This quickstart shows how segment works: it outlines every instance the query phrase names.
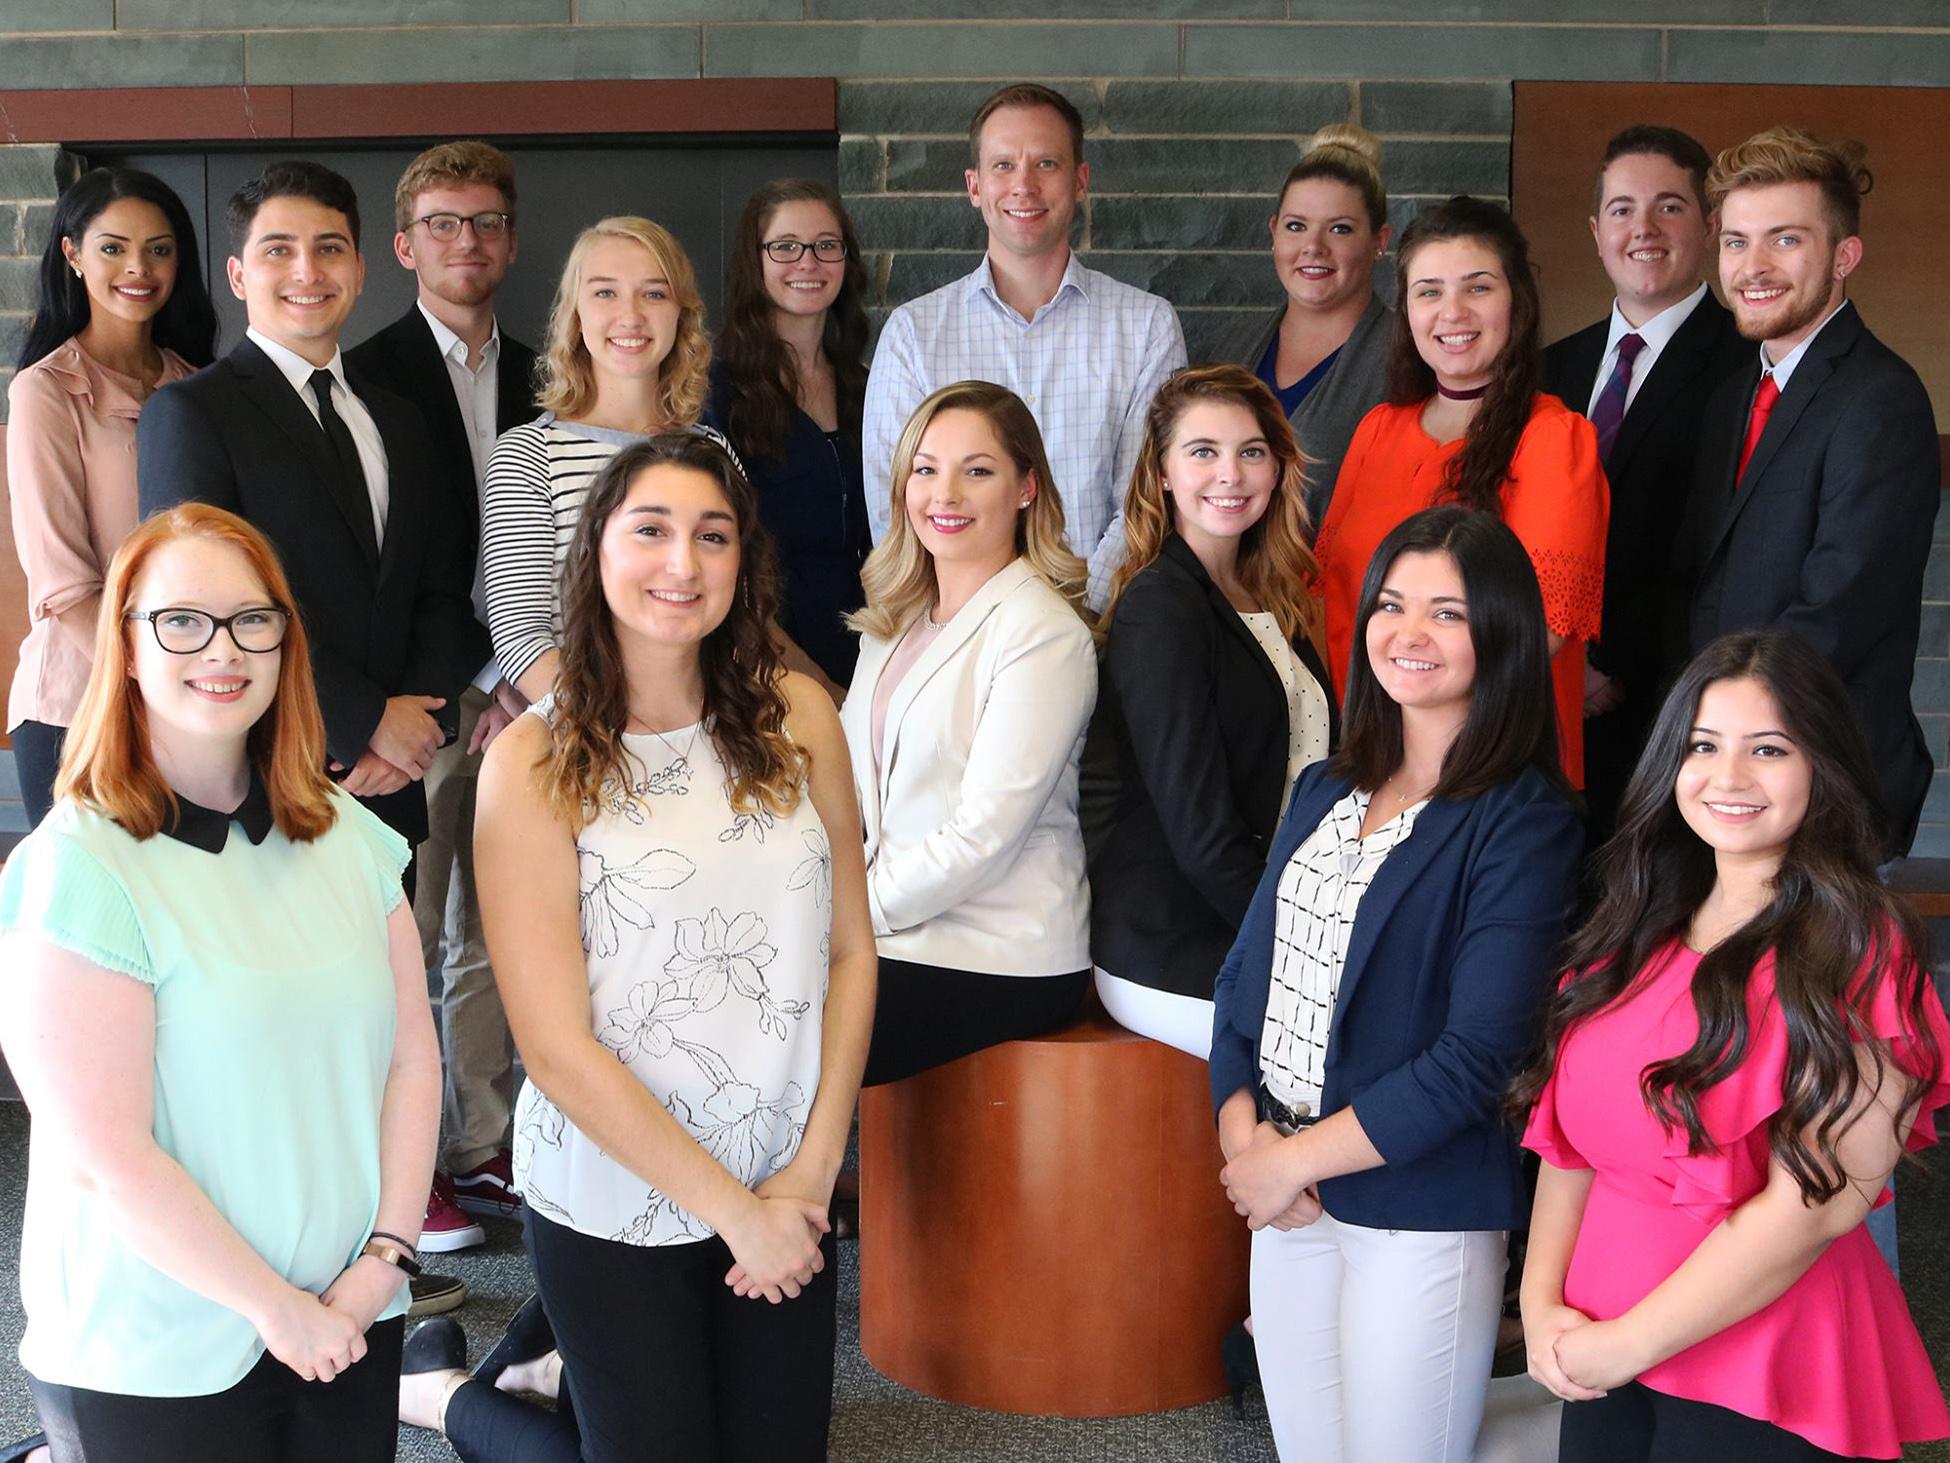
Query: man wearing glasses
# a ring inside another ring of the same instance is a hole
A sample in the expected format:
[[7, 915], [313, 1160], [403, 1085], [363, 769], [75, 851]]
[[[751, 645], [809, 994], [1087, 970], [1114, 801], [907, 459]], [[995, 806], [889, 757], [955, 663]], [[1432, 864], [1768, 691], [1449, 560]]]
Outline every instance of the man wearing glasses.
[[[456, 141], [435, 146], [409, 162], [396, 185], [394, 256], [417, 277], [417, 298], [399, 319], [347, 354], [352, 367], [416, 405], [427, 425], [443, 476], [445, 515], [465, 532], [476, 620], [486, 635], [486, 608], [477, 564], [487, 458], [499, 433], [533, 418], [534, 351], [499, 330], [494, 301], [517, 254], [515, 169], [507, 155], [483, 141]], [[427, 967], [439, 970], [445, 1083], [442, 1149], [420, 1241], [421, 1250], [448, 1251], [481, 1244], [486, 1235], [476, 1216], [519, 1214], [510, 1161], [513, 1045], [484, 942], [474, 874], [472, 825], [482, 752], [526, 703], [486, 655], [460, 699], [457, 740], [436, 752], [424, 778], [429, 830], [419, 851], [415, 914]]]

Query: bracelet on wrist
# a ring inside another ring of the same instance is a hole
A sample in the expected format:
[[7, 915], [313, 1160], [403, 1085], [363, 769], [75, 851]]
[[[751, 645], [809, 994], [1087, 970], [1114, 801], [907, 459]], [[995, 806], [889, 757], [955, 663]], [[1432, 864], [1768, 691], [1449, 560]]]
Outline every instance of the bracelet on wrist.
[[421, 1267], [410, 1251], [401, 1248], [391, 1242], [391, 1237], [381, 1238], [377, 1236], [367, 1241], [360, 1253], [362, 1257], [371, 1256], [391, 1265], [409, 1277], [417, 1277], [422, 1273]]

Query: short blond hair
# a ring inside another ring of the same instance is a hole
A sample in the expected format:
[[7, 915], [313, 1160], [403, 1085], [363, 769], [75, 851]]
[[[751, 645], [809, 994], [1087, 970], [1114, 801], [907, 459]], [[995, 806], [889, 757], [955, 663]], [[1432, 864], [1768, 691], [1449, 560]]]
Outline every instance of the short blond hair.
[[889, 528], [862, 566], [861, 579], [867, 604], [846, 619], [849, 628], [883, 640], [892, 640], [937, 600], [937, 582], [933, 559], [909, 521], [905, 500], [906, 486], [921, 439], [936, 416], [950, 410], [973, 410], [987, 421], [1019, 474], [1035, 474], [1038, 489], [1027, 507], [1020, 510], [1015, 533], [1016, 551], [1089, 622], [1083, 604], [1088, 568], [1067, 544], [1064, 512], [1037, 424], [1027, 405], [1007, 387], [971, 379], [943, 387], [922, 402], [905, 425], [895, 451], [890, 483], [884, 488], [891, 498]]
[[1719, 153], [1706, 182], [1708, 207], [1718, 212], [1728, 194], [1741, 189], [1802, 182], [1817, 184], [1835, 241], [1855, 235], [1860, 231], [1861, 199], [1873, 187], [1873, 176], [1865, 165], [1866, 146], [1850, 139], [1823, 140], [1796, 128], [1777, 125]]
[[396, 229], [405, 233], [414, 221], [417, 196], [433, 188], [472, 183], [489, 185], [501, 193], [505, 212], [514, 215], [517, 205], [514, 163], [505, 153], [488, 143], [475, 139], [442, 143], [421, 153], [409, 163], [397, 182], [394, 196]]
[[668, 431], [697, 423], [707, 397], [711, 346], [704, 322], [704, 304], [692, 264], [680, 243], [666, 228], [638, 216], [612, 216], [582, 230], [567, 258], [551, 310], [546, 348], [538, 367], [541, 377], [537, 398], [539, 406], [563, 419], [576, 419], [593, 408], [596, 395], [592, 361], [583, 342], [577, 302], [583, 266], [592, 247], [603, 238], [620, 238], [642, 245], [657, 262], [680, 308], [676, 338], [659, 371], [660, 430]]

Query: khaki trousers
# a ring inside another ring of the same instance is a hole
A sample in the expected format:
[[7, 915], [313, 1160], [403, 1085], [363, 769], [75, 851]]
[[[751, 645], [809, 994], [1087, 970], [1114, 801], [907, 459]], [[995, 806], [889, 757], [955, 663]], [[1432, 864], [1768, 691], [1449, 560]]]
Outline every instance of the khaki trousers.
[[514, 1049], [483, 937], [475, 875], [473, 842], [476, 789], [482, 758], [465, 751], [478, 720], [492, 698], [471, 686], [462, 695], [458, 739], [438, 752], [424, 779], [430, 832], [419, 853], [414, 909], [424, 957], [431, 973], [440, 959], [439, 1013], [445, 1070], [441, 1170], [452, 1173], [472, 1170], [510, 1143]]

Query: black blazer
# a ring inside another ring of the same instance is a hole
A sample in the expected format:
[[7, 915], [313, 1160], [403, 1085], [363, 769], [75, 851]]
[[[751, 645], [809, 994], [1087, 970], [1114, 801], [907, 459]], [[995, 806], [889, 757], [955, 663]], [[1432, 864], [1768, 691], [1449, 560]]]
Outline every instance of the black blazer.
[[[1715, 386], [1751, 361], [1755, 347], [1739, 337], [1731, 314], [1709, 290], [1656, 359], [1622, 422], [1607, 469], [1611, 493], [1601, 634], [1588, 650], [1591, 663], [1622, 683], [1630, 702], [1656, 701], [1668, 669], [1659, 624], [1674, 590], [1672, 575], [1673, 546], [1686, 514], [1706, 404]], [[1589, 404], [1609, 336], [1610, 316], [1551, 345], [1545, 353], [1545, 389], [1581, 414]]]
[[[234, 511], [265, 533], [279, 554], [305, 622], [331, 758], [350, 767], [362, 755], [391, 695], [422, 694], [447, 698], [440, 720], [452, 732], [461, 691], [489, 655], [486, 635], [475, 619], [470, 597], [471, 567], [460, 524], [446, 508], [427, 431], [411, 405], [348, 369], [347, 379], [376, 422], [387, 454], [389, 503], [383, 546], [375, 559], [370, 547], [370, 505], [342, 490], [322, 429], [274, 363], [248, 337], [210, 367], [153, 394], [137, 427], [139, 499], [143, 515], [193, 499]], [[418, 782], [369, 804], [393, 827], [415, 842], [426, 835], [425, 797]]]
[[1770, 416], [1743, 480], [1733, 481], [1759, 374], [1758, 352], [1716, 391], [1706, 411], [1692, 519], [1682, 542], [1691, 593], [1689, 639], [1694, 651], [1721, 633], [1742, 629], [1795, 630], [1829, 658], [1859, 707], [1878, 774], [1892, 855], [1908, 850], [1931, 782], [1932, 761], [1910, 702], [1923, 584], [1942, 487], [1940, 449], [1929, 396], [1914, 370], [1870, 332], [1852, 304], [1845, 305], [1814, 337]]
[[[478, 558], [482, 508], [470, 446], [450, 378], [431, 329], [416, 302], [401, 317], [346, 354], [347, 367], [414, 405], [423, 419], [440, 465], [445, 470], [444, 497], [447, 512], [465, 527], [464, 552], [469, 564], [470, 580]], [[497, 377], [497, 435], [538, 415], [534, 400], [535, 351], [502, 332]]]
[[[1287, 787], [1289, 716], [1284, 687], [1266, 654], [1186, 543], [1172, 533], [1158, 557], [1133, 580], [1114, 608], [1091, 737], [1115, 750], [1117, 798], [1091, 846], [1092, 956], [1111, 975], [1173, 993], [1206, 999], [1260, 881]], [[1338, 731], [1330, 679], [1314, 648], [1302, 636], [1293, 644], [1300, 666], [1324, 689], [1332, 736]]]

